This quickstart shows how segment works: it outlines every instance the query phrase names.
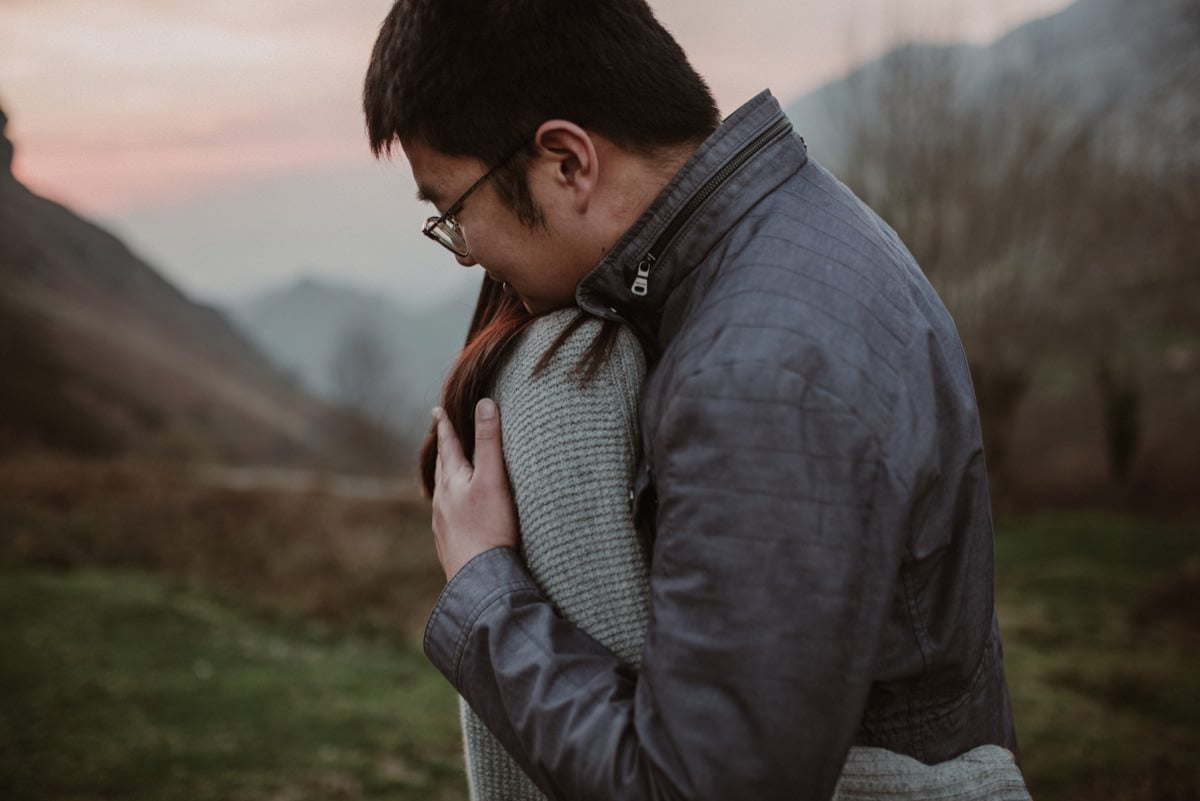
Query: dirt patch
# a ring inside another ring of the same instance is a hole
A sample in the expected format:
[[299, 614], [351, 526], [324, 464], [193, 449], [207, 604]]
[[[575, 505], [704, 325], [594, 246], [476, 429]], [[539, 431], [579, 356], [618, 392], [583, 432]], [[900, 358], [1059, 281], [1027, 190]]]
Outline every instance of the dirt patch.
[[1181, 566], [1177, 574], [1167, 579], [1160, 585], [1152, 589], [1133, 609], [1130, 616], [1131, 623], [1138, 628], [1165, 622], [1179, 626], [1190, 637], [1200, 642], [1200, 553], [1186, 560]]

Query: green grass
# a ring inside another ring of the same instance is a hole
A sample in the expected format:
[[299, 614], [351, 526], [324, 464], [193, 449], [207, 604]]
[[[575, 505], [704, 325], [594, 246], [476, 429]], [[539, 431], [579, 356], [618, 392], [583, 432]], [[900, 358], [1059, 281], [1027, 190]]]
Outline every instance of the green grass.
[[1023, 767], [1033, 795], [1041, 801], [1076, 798], [1163, 801], [1200, 798], [1200, 583], [1200, 531], [1196, 525], [1167, 524], [1100, 516], [1057, 518], [999, 531], [996, 543], [999, 614], [1005, 642], [1005, 662], [1021, 744]]
[[[424, 506], [414, 500], [381, 503], [349, 502], [324, 495], [210, 490], [147, 468], [27, 463], [0, 465], [0, 799], [172, 799], [238, 801], [321, 799], [445, 799], [465, 797], [454, 693], [411, 643], [441, 583]], [[1027, 780], [1038, 801], [1172, 801], [1200, 796], [1200, 524], [1072, 514], [1000, 528], [996, 540], [998, 601], [1008, 675]]]
[[449, 686], [412, 647], [324, 637], [296, 624], [265, 624], [196, 591], [143, 575], [83, 573], [61, 575], [23, 574], [0, 576], [0, 797], [10, 801], [29, 799], [303, 799], [312, 798], [447, 799], [464, 797], [455, 697]]

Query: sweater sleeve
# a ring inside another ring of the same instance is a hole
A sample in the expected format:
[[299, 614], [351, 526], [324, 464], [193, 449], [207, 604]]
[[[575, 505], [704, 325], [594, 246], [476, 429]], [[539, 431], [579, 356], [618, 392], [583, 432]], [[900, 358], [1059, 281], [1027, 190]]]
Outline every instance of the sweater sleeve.
[[[648, 607], [648, 554], [633, 525], [630, 496], [638, 453], [637, 396], [645, 368], [641, 351], [632, 333], [621, 329], [612, 353], [595, 376], [585, 382], [574, 369], [600, 329], [601, 322], [589, 318], [567, 339], [544, 370], [534, 376], [534, 367], [578, 312], [569, 309], [540, 318], [526, 332], [498, 378], [494, 394], [500, 408], [504, 454], [521, 528], [521, 553], [534, 581], [560, 614], [635, 670], [640, 660]], [[545, 798], [464, 702], [461, 706], [467, 769], [473, 801], [541, 799]]]

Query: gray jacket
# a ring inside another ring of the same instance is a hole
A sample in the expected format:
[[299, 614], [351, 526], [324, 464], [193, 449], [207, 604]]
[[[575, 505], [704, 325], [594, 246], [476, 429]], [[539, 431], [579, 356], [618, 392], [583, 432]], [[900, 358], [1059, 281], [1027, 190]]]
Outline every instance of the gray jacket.
[[623, 319], [638, 332], [651, 362], [641, 401], [643, 465], [631, 494], [637, 515], [653, 529], [650, 617], [640, 671], [635, 672], [556, 613], [511, 549], [492, 549], [468, 563], [443, 590], [426, 629], [425, 651], [548, 796], [571, 801], [657, 799], [828, 799], [851, 744], [876, 745], [936, 763], [988, 742], [1016, 750], [993, 604], [992, 529], [977, 412], [963, 350], [947, 312], [894, 232], [812, 160], [772, 97], [764, 92], [733, 114], [705, 143], [578, 289], [579, 305], [598, 316]]

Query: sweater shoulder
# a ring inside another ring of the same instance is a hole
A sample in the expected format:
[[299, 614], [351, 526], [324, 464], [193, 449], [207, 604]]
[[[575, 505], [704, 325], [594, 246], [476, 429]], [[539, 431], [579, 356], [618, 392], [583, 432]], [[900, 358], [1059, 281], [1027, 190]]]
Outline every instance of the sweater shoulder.
[[646, 371], [644, 356], [635, 336], [625, 326], [619, 329], [613, 348], [593, 378], [586, 380], [581, 366], [590, 346], [602, 332], [604, 322], [587, 314], [559, 346], [542, 370], [536, 370], [544, 357], [583, 313], [575, 309], [564, 309], [540, 316], [523, 333], [497, 377], [494, 392], [498, 403], [556, 407], [582, 400], [619, 397], [635, 407], [641, 381]]

